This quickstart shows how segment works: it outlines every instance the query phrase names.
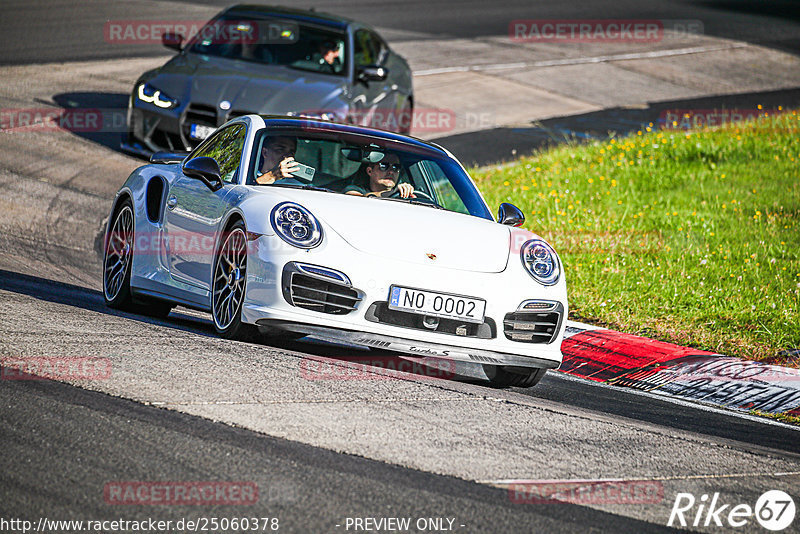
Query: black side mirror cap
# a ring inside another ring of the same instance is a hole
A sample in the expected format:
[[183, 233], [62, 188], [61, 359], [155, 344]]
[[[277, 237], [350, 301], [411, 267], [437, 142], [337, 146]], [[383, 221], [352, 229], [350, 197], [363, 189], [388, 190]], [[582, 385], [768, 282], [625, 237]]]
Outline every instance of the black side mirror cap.
[[187, 152], [172, 152], [161, 151], [153, 153], [150, 157], [150, 162], [156, 164], [168, 164], [179, 163], [183, 161], [189, 153]]
[[198, 179], [204, 183], [212, 191], [217, 191], [223, 187], [219, 166], [215, 159], [208, 157], [195, 157], [185, 162], [182, 168], [183, 173], [187, 176], [193, 178]]
[[185, 38], [181, 33], [167, 32], [162, 35], [162, 45], [169, 49], [173, 49], [179, 52], [182, 51], [182, 44]]
[[524, 223], [525, 217], [522, 211], [514, 205], [510, 203], [501, 203], [498, 212], [498, 221], [500, 224], [518, 227]]
[[384, 81], [388, 76], [388, 70], [384, 67], [373, 65], [368, 66], [363, 66], [358, 68], [358, 79], [363, 82], [376, 81]]

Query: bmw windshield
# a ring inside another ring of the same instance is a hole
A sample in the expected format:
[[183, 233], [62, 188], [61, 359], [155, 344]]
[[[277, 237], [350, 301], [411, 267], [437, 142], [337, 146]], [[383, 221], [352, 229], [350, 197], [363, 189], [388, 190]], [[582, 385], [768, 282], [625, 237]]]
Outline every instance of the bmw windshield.
[[201, 29], [188, 45], [188, 51], [195, 54], [219, 57], [271, 65], [279, 65], [301, 70], [342, 76], [346, 74], [345, 57], [346, 34], [331, 30], [307, 25], [302, 25], [287, 19], [249, 19], [227, 15], [211, 21]]

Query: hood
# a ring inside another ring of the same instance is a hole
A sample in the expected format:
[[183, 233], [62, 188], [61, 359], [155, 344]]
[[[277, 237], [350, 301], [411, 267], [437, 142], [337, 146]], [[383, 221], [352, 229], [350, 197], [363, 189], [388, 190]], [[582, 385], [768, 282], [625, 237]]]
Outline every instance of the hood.
[[[509, 227], [477, 217], [396, 201], [308, 191], [284, 189], [285, 196], [310, 210], [322, 223], [327, 231], [333, 230], [358, 251], [390, 260], [465, 271], [495, 273], [505, 270], [509, 257], [510, 235]], [[436, 259], [429, 259], [428, 254], [434, 254]]]
[[252, 113], [264, 113], [285, 114], [289, 112], [338, 109], [346, 87], [346, 78], [291, 69], [283, 66], [260, 64], [238, 60], [188, 54], [177, 55], [146, 80], [170, 96], [178, 99], [182, 107], [190, 103], [204, 104], [216, 108], [224, 99], [231, 103], [231, 110]]

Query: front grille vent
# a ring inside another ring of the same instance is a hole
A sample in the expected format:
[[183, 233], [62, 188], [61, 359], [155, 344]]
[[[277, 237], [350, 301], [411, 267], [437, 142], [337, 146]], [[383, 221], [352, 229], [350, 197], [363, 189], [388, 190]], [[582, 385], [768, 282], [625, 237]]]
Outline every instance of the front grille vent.
[[194, 123], [209, 126], [218, 127], [216, 109], [212, 106], [202, 104], [192, 103], [187, 108], [184, 122], [188, 124]]
[[506, 314], [503, 322], [506, 339], [519, 342], [547, 344], [553, 342], [559, 331], [563, 313], [563, 306], [559, 303], [552, 312], [518, 311]]
[[301, 308], [328, 314], [344, 315], [354, 311], [361, 300], [359, 292], [351, 286], [347, 277], [340, 273], [325, 268], [291, 262], [284, 268], [282, 289], [284, 296], [289, 304]]

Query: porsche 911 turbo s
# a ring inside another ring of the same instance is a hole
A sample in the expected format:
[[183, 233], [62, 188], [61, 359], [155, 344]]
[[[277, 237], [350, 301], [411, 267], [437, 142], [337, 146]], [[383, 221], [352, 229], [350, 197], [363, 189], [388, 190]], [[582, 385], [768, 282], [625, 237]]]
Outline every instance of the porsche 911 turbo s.
[[[128, 104], [128, 134], [121, 147], [124, 151], [146, 157], [159, 150], [190, 151], [229, 119], [252, 113], [305, 116], [340, 122], [361, 124], [409, 134], [413, 109], [413, 94], [411, 72], [407, 62], [392, 50], [372, 28], [351, 20], [322, 13], [267, 6], [239, 5], [224, 10], [184, 44], [185, 37], [174, 33], [163, 35], [164, 45], [180, 52], [162, 67], [144, 73], [135, 83]], [[378, 125], [373, 122], [374, 117], [380, 117]]]
[[[330, 341], [394, 351], [421, 358], [450, 362], [500, 386], [532, 386], [562, 361], [561, 346], [567, 312], [566, 285], [559, 256], [544, 239], [518, 227], [525, 221], [522, 212], [510, 204], [502, 203], [496, 219], [461, 164], [446, 149], [410, 137], [356, 126], [285, 117], [249, 115], [227, 122], [189, 154], [156, 153], [149, 164], [134, 170], [115, 197], [106, 230], [103, 287], [108, 306], [166, 316], [176, 304], [211, 313], [216, 332], [223, 337], [251, 339], [256, 336], [312, 336]], [[279, 168], [282, 174], [265, 179]]]

